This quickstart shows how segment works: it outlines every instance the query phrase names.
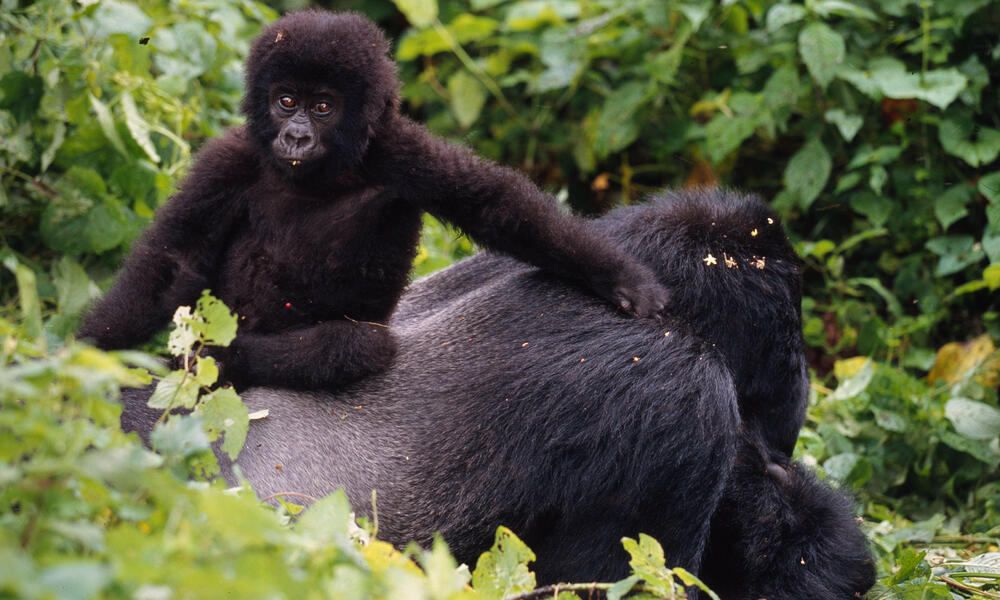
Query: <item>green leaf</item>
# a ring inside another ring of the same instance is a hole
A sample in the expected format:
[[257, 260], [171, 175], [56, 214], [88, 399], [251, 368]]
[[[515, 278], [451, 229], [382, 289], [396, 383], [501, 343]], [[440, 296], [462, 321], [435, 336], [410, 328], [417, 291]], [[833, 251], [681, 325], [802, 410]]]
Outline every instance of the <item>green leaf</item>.
[[1000, 263], [1000, 224], [990, 224], [985, 228], [981, 242], [982, 247], [991, 263]]
[[873, 471], [870, 462], [862, 456], [852, 453], [843, 453], [831, 457], [823, 463], [823, 468], [827, 475], [853, 488], [859, 488], [871, 478]]
[[984, 176], [978, 180], [977, 189], [993, 204], [1000, 205], [1000, 170]]
[[888, 181], [888, 173], [884, 167], [880, 165], [873, 165], [870, 170], [869, 181], [869, 187], [877, 194], [881, 196], [885, 185]]
[[41, 304], [38, 293], [35, 273], [26, 265], [20, 263], [12, 254], [8, 254], [3, 260], [4, 266], [14, 274], [17, 283], [19, 300], [25, 335], [29, 339], [37, 339], [42, 333]]
[[499, 600], [509, 596], [528, 592], [534, 589], [536, 582], [534, 574], [529, 570], [527, 564], [535, 560], [535, 554], [511, 531], [502, 525], [496, 531], [494, 544], [490, 550], [480, 555], [472, 575], [472, 586], [485, 600]]
[[547, 25], [556, 25], [561, 24], [568, 20], [579, 18], [581, 11], [581, 5], [575, 0], [522, 0], [513, 4], [506, 15], [506, 25], [512, 31], [532, 31]]
[[64, 122], [58, 120], [53, 127], [53, 136], [49, 145], [43, 153], [41, 157], [41, 171], [46, 171], [51, 164], [55, 157], [57, 152], [65, 140], [66, 126]]
[[976, 125], [969, 119], [954, 117], [942, 120], [938, 129], [939, 139], [945, 151], [964, 160], [973, 167], [989, 164], [1000, 155], [1000, 130]]
[[137, 6], [133, 3], [120, 2], [116, 0], [102, 0], [94, 14], [94, 18], [85, 22], [93, 26], [92, 35], [100, 39], [106, 38], [114, 34], [124, 34], [136, 41], [150, 30], [153, 24], [152, 20]]
[[953, 449], [964, 452], [977, 459], [989, 465], [991, 469], [996, 469], [1000, 464], [1000, 451], [997, 446], [993, 441], [978, 440], [970, 438], [960, 434], [949, 431], [940, 431], [939, 435], [942, 442]]
[[842, 65], [836, 72], [836, 76], [849, 82], [865, 95], [874, 100], [880, 100], [883, 96], [881, 89], [871, 71], [863, 71], [847, 65]]
[[57, 304], [61, 313], [71, 315], [78, 315], [95, 298], [100, 295], [100, 290], [91, 280], [81, 265], [70, 257], [64, 255], [53, 266], [53, 283], [56, 288], [56, 294]]
[[839, 66], [843, 63], [845, 56], [845, 44], [841, 35], [822, 22], [815, 22], [803, 28], [799, 35], [799, 51], [813, 79], [824, 89], [834, 77]]
[[879, 18], [875, 13], [868, 9], [853, 3], [842, 0], [817, 0], [807, 3], [811, 10], [822, 17], [827, 17], [835, 15], [865, 19], [878, 22]]
[[0, 108], [11, 112], [17, 122], [22, 123], [29, 121], [37, 112], [44, 91], [42, 78], [19, 71], [9, 71], [0, 78]]
[[129, 232], [129, 217], [120, 205], [101, 200], [94, 202], [87, 199], [69, 199], [61, 198], [48, 204], [41, 217], [40, 230], [43, 239], [48, 247], [57, 252], [73, 255], [88, 253], [102, 253], [117, 247], [123, 243]]
[[444, 540], [439, 534], [434, 536], [432, 548], [429, 552], [423, 552], [420, 557], [420, 563], [427, 577], [427, 586], [431, 598], [449, 598], [461, 592], [469, 582], [470, 576], [467, 569], [459, 569]]
[[775, 70], [766, 83], [762, 91], [764, 106], [773, 111], [781, 107], [794, 105], [798, 101], [800, 84], [798, 73], [794, 67], [786, 65]]
[[970, 184], [961, 183], [947, 189], [937, 200], [934, 205], [935, 214], [941, 225], [943, 230], [947, 230], [953, 223], [968, 215], [966, 207], [974, 198], [975, 194], [974, 189]]
[[986, 404], [961, 397], [953, 397], [945, 405], [945, 415], [952, 423], [959, 434], [974, 440], [990, 440], [1000, 435], [1000, 409]]
[[212, 392], [204, 396], [193, 414], [202, 418], [206, 432], [210, 441], [215, 442], [222, 434], [226, 435], [220, 448], [235, 462], [245, 442], [249, 424], [248, 410], [235, 390], [229, 386]]
[[990, 83], [989, 72], [984, 65], [980, 62], [975, 54], [971, 54], [959, 67], [960, 72], [967, 77], [969, 83], [967, 87], [962, 93], [960, 97], [964, 103], [970, 106], [978, 108], [980, 103], [982, 90]]
[[450, 96], [450, 103], [452, 111], [460, 125], [464, 128], [471, 126], [479, 117], [487, 97], [487, 91], [477, 78], [465, 70], [459, 70], [449, 78], [447, 86]]
[[490, 37], [499, 27], [499, 22], [493, 19], [481, 16], [478, 16], [467, 13], [462, 13], [450, 22], [446, 27], [457, 40], [462, 43], [475, 42], [481, 41]]
[[848, 280], [848, 284], [852, 286], [864, 286], [869, 288], [878, 294], [886, 303], [888, 309], [893, 316], [900, 317], [904, 316], [901, 304], [894, 294], [887, 289], [879, 279], [875, 278], [860, 277], [858, 278], [852, 278]]
[[201, 418], [191, 415], [175, 415], [165, 422], [157, 423], [150, 435], [150, 443], [155, 450], [164, 456], [182, 458], [209, 450], [210, 442], [203, 428]]
[[597, 124], [597, 133], [595, 141], [595, 152], [602, 158], [619, 151], [631, 144], [639, 136], [639, 127], [634, 118], [635, 114], [649, 99], [649, 90], [646, 84], [635, 81], [630, 81], [610, 94], [605, 100]]
[[121, 101], [125, 119], [125, 124], [133, 139], [146, 154], [149, 159], [155, 163], [159, 163], [160, 157], [156, 150], [150, 137], [150, 127], [140, 115], [130, 92], [123, 92], [121, 96]]
[[826, 111], [824, 115], [826, 122], [835, 124], [841, 135], [846, 141], [850, 142], [861, 128], [864, 122], [863, 116], [856, 114], [850, 114], [842, 109], [838, 108]]
[[713, 600], [720, 600], [719, 596], [716, 594], [704, 583], [695, 575], [680, 567], [676, 567], [670, 570], [686, 587], [696, 587], [706, 593]]
[[191, 323], [192, 330], [198, 334], [205, 344], [221, 346], [227, 346], [235, 338], [237, 330], [237, 315], [231, 312], [225, 304], [205, 290], [197, 302], [196, 315], [200, 315], [201, 321], [196, 320]]
[[211, 357], [198, 356], [196, 359], [194, 374], [196, 382], [202, 387], [209, 387], [216, 383], [219, 375], [219, 370], [215, 359]]
[[701, 4], [677, 3], [676, 6], [677, 11], [684, 15], [691, 25], [691, 29], [694, 33], [699, 30], [701, 26], [708, 17], [712, 8], [711, 4]]
[[641, 581], [641, 577], [637, 575], [632, 575], [624, 579], [614, 583], [606, 592], [606, 600], [621, 600], [635, 585]]
[[437, 20], [438, 14], [438, 5], [437, 0], [393, 0], [397, 7], [406, 17], [410, 24], [417, 28], [424, 28], [430, 26]]
[[876, 164], [885, 165], [895, 161], [902, 154], [902, 148], [899, 146], [883, 146], [873, 149], [870, 146], [866, 145], [860, 148], [857, 153], [848, 165], [848, 169], [851, 170], [864, 166], [872, 165]]
[[835, 390], [829, 397], [832, 401], [837, 402], [847, 400], [856, 397], [866, 390], [874, 377], [875, 372], [874, 363], [870, 360], [866, 360], [862, 367], [854, 374], [841, 380]]
[[729, 154], [738, 149], [745, 140], [754, 134], [758, 123], [758, 116], [751, 114], [747, 115], [741, 114], [730, 116], [720, 113], [713, 118], [705, 127], [705, 132], [707, 152], [707, 156], [712, 163], [717, 164], [724, 160]]
[[42, 596], [66, 600], [86, 600], [102, 596], [101, 592], [112, 582], [112, 570], [108, 565], [95, 561], [72, 561], [58, 564], [48, 567], [41, 572], [38, 579], [39, 588], [46, 591]]
[[89, 97], [91, 104], [96, 114], [99, 125], [106, 138], [119, 153], [128, 158], [130, 157], [124, 143], [119, 135], [112, 115], [110, 109], [92, 94]]
[[935, 272], [936, 276], [944, 276], [956, 273], [983, 259], [984, 253], [981, 248], [976, 247], [974, 239], [968, 235], [954, 235], [931, 239], [926, 243], [926, 247], [939, 256], [939, 262]]
[[812, 139], [791, 158], [784, 172], [784, 184], [789, 191], [795, 195], [798, 205], [804, 210], [808, 209], [824, 188], [832, 170], [832, 159], [818, 137]]
[[182, 370], [174, 370], [158, 382], [147, 403], [150, 408], [165, 410], [177, 408], [193, 408], [197, 403], [200, 386], [192, 375]]
[[990, 290], [997, 290], [1000, 286], [1000, 261], [987, 267], [983, 272], [982, 279], [986, 283]]
[[[421, 56], [428, 56], [451, 49], [451, 45], [435, 27], [425, 29], [409, 29], [403, 36], [397, 48], [396, 59], [402, 61], [409, 61]], [[496, 20], [464, 13], [444, 27], [460, 43], [478, 42], [488, 38], [500, 26]]]
[[920, 99], [943, 109], [952, 103], [965, 88], [967, 84], [967, 78], [956, 69], [934, 70], [922, 74], [909, 71], [903, 62], [893, 58], [876, 58], [869, 63], [869, 70], [874, 81], [885, 96], [897, 99], [906, 99], [913, 98]]
[[296, 522], [295, 531], [306, 539], [317, 544], [346, 546], [349, 542], [352, 531], [358, 529], [350, 503], [342, 488], [333, 493], [312, 504]]
[[766, 18], [766, 27], [768, 31], [772, 33], [784, 26], [802, 20], [808, 13], [806, 9], [802, 6], [794, 4], [776, 4], [769, 9]]
[[883, 226], [888, 220], [894, 208], [894, 203], [890, 199], [880, 196], [868, 191], [861, 191], [850, 196], [850, 205], [852, 209], [866, 217], [874, 226], [879, 227]]
[[662, 547], [655, 539], [646, 534], [640, 534], [638, 541], [627, 537], [622, 539], [622, 543], [626, 551], [630, 556], [629, 563], [635, 575], [639, 576], [653, 593], [665, 598], [673, 597], [675, 592], [674, 582], [671, 573], [665, 566], [665, 559]]

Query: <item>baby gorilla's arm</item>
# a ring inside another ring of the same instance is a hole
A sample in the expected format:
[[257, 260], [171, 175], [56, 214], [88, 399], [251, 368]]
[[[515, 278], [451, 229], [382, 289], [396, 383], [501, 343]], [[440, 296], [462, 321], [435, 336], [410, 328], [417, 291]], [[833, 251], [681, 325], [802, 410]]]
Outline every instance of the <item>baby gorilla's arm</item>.
[[658, 314], [666, 305], [669, 295], [648, 267], [618, 249], [610, 242], [591, 230], [583, 219], [560, 211], [556, 204], [520, 173], [476, 156], [465, 147], [450, 144], [428, 133], [422, 126], [399, 116], [396, 121], [386, 126], [371, 153], [376, 173], [381, 181], [390, 182], [401, 195], [429, 212], [458, 226], [484, 247], [504, 252], [563, 276], [583, 281], [597, 294], [624, 310], [641, 316]]

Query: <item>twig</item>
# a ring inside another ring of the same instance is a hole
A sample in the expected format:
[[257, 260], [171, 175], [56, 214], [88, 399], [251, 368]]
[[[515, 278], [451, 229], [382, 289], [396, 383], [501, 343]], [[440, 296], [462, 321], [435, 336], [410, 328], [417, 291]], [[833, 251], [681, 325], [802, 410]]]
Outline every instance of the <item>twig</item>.
[[[974, 586], [961, 583], [951, 577], [952, 574], [943, 574], [938, 577], [949, 585], [966, 591], [991, 598], [995, 598], [1000, 599], [1000, 594], [993, 593]], [[988, 576], [994, 574], [983, 574], [963, 573], [962, 576]]]
[[[595, 583], [558, 584], [541, 587], [528, 592], [506, 597], [502, 600], [532, 600], [547, 597], [557, 598], [559, 593], [564, 592], [606, 592], [616, 584], [610, 583]], [[650, 591], [644, 584], [637, 584], [632, 587], [630, 592], [639, 592]], [[681, 592], [676, 597], [683, 599], [688, 597], [685, 593]]]
[[359, 323], [372, 325], [384, 328], [390, 328], [390, 326], [385, 324], [375, 322], [367, 321], [359, 321], [352, 318], [344, 314], [345, 319], [354, 323]]
[[458, 59], [488, 90], [508, 113], [522, 126], [528, 129], [528, 125], [518, 112], [507, 99], [495, 81], [478, 66], [461, 45], [439, 20], [435, 20], [434, 29], [445, 41]]

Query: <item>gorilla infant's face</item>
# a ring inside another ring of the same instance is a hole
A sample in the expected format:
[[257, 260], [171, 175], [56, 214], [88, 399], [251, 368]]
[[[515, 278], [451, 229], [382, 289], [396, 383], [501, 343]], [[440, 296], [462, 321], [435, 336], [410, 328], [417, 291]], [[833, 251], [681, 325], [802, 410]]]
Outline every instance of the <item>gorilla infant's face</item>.
[[271, 147], [274, 158], [288, 175], [297, 176], [318, 166], [328, 151], [325, 141], [341, 119], [343, 104], [341, 96], [331, 89], [324, 87], [307, 87], [288, 84], [278, 84], [271, 87], [269, 94], [269, 113], [278, 130]]

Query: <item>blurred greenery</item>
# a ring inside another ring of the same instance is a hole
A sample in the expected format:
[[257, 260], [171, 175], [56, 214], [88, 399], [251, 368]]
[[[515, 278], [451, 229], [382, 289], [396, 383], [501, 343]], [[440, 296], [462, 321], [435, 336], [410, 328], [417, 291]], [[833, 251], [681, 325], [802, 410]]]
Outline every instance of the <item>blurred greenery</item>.
[[[443, 136], [461, 140], [486, 156], [522, 169], [561, 201], [582, 212], [597, 213], [668, 186], [727, 185], [756, 191], [771, 199], [805, 264], [804, 330], [814, 377], [809, 419], [797, 449], [798, 457], [856, 495], [881, 565], [882, 581], [870, 598], [959, 598], [978, 586], [995, 596], [1000, 514], [1000, 410], [997, 399], [1000, 329], [1000, 3], [993, 0], [682, 0], [329, 0], [327, 8], [358, 10], [378, 21], [394, 38], [407, 112]], [[371, 527], [356, 527], [341, 496], [324, 500], [289, 528], [285, 525], [300, 509], [286, 499], [277, 512], [213, 485], [188, 484], [182, 475], [202, 450], [179, 459], [150, 453], [117, 430], [117, 386], [145, 381], [148, 357], [103, 354], [71, 341], [80, 313], [107, 283], [131, 241], [171, 193], [200, 143], [241, 121], [242, 59], [261, 26], [304, 0], [79, 0], [0, 0], [0, 455], [0, 565], [0, 597], [130, 597], [282, 595], [391, 596], [411, 583], [426, 597], [497, 596], [457, 569], [443, 545], [402, 555], [371, 539]], [[467, 239], [428, 217], [414, 274], [426, 274], [474, 251]]]

